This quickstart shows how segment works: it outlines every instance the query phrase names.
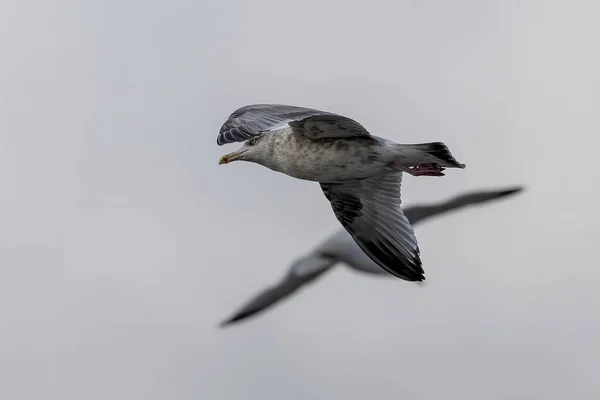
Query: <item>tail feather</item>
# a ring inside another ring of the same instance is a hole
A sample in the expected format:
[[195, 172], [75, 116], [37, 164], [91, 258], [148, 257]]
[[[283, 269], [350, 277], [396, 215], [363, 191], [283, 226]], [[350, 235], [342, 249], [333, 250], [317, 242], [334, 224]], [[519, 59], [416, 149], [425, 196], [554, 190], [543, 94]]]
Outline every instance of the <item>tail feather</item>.
[[427, 143], [404, 145], [400, 145], [405, 161], [413, 165], [418, 165], [428, 163], [434, 163], [442, 167], [451, 168], [457, 168], [464, 169], [466, 165], [458, 162], [451, 153], [447, 146], [441, 142], [430, 142], [432, 143]]

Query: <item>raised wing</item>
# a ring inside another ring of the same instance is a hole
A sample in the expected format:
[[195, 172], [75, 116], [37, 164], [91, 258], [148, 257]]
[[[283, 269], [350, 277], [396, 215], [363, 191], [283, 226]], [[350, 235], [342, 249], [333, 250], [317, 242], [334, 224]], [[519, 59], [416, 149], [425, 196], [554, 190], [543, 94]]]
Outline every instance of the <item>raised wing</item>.
[[327, 184], [321, 183], [321, 187], [326, 197], [330, 202], [337, 219], [350, 234], [358, 246], [379, 266], [395, 276], [408, 281], [420, 281], [424, 280], [422, 265], [419, 255], [420, 253], [417, 240], [412, 227], [403, 213], [401, 207], [400, 192], [402, 173], [393, 173], [382, 176], [339, 184]]
[[332, 113], [306, 108], [286, 105], [264, 104], [251, 105], [240, 108], [231, 114], [220, 130], [217, 140], [218, 145], [236, 142], [242, 142], [259, 135], [263, 132], [282, 128], [289, 125], [295, 133], [303, 134], [311, 139], [360, 136], [370, 136], [369, 132], [359, 123], [349, 118]]
[[303, 286], [314, 280], [320, 276], [336, 263], [336, 259], [317, 254], [311, 254], [294, 262], [289, 271], [281, 281], [257, 294], [237, 311], [229, 318], [220, 323], [221, 328], [222, 327], [238, 322], [265, 310], [291, 295]]

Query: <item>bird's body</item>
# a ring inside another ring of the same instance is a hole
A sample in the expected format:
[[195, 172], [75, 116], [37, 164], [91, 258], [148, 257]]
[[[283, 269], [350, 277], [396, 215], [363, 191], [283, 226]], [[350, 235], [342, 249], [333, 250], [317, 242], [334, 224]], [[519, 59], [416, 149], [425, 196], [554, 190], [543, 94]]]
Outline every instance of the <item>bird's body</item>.
[[425, 153], [427, 145], [433, 148], [442, 147], [439, 143], [420, 145], [402, 145], [374, 135], [336, 138], [328, 137], [313, 139], [296, 133], [288, 125], [262, 133], [254, 145], [260, 144], [260, 149], [254, 154], [248, 154], [244, 160], [258, 163], [270, 169], [299, 179], [324, 183], [340, 183], [364, 179], [391, 173], [406, 171], [412, 166], [419, 163], [436, 163], [442, 167], [465, 167], [453, 161], [448, 162]]
[[443, 176], [443, 168], [466, 168], [452, 156], [445, 144], [438, 142], [415, 144], [399, 144], [372, 135], [359, 123], [349, 118], [332, 113], [300, 107], [283, 105], [251, 105], [235, 110], [223, 125], [217, 139], [218, 145], [240, 141], [246, 141], [238, 151], [224, 155], [218, 163], [224, 164], [237, 160], [242, 160], [257, 163], [271, 169], [299, 179], [319, 182], [325, 196], [330, 202], [336, 217], [366, 255], [381, 267], [399, 278], [411, 281], [419, 281], [424, 279], [418, 244], [413, 229], [400, 208], [400, 188], [403, 171], [416, 176]]
[[313, 140], [301, 135], [294, 134], [291, 128], [287, 127], [271, 132], [267, 132], [259, 140], [264, 143], [268, 157], [264, 158], [262, 165], [275, 171], [283, 173], [298, 179], [328, 183], [338, 183], [367, 178], [391, 171], [385, 166], [394, 159], [394, 153], [385, 140], [373, 137], [347, 138], [326, 138], [318, 140]]
[[[293, 293], [319, 278], [336, 265], [341, 264], [358, 272], [381, 276], [390, 276], [387, 272], [368, 257], [360, 248], [346, 230], [340, 229], [304, 255], [294, 260], [288, 271], [280, 281], [260, 292], [246, 303], [229, 318], [222, 322], [220, 326], [225, 326], [245, 319], [263, 311], [285, 299], [289, 298]], [[456, 211], [467, 206], [485, 203], [516, 194], [522, 191], [522, 186], [505, 189], [484, 191], [467, 193], [444, 202], [417, 206], [410, 206], [405, 210], [405, 214], [411, 224], [415, 225], [433, 217]]]
[[298, 179], [327, 183], [340, 183], [368, 178], [393, 172], [403, 171], [406, 163], [410, 165], [413, 161], [410, 156], [419, 155], [408, 145], [399, 145], [382, 138], [373, 136], [346, 138], [325, 138], [317, 140], [310, 139], [302, 135], [294, 134], [292, 128], [284, 127], [277, 130], [264, 133], [260, 140], [265, 150], [261, 164], [266, 167]]

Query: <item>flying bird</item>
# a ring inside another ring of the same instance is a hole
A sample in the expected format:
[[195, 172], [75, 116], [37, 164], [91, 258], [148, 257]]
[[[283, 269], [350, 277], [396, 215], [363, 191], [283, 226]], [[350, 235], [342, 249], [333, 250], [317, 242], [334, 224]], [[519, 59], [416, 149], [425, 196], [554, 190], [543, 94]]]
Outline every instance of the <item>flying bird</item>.
[[319, 182], [324, 195], [329, 201], [336, 217], [362, 251], [380, 267], [399, 278], [410, 281], [423, 281], [424, 277], [419, 247], [412, 227], [401, 209], [400, 192], [402, 173], [406, 172], [414, 176], [443, 176], [445, 168], [466, 168], [453, 157], [445, 143], [398, 144], [370, 134], [361, 124], [349, 118], [328, 112], [295, 106], [262, 104], [245, 106], [232, 113], [221, 128], [217, 138], [218, 145], [235, 142], [245, 142], [239, 150], [222, 156], [218, 164], [226, 164], [236, 160], [252, 162], [299, 179]]
[[[239, 322], [265, 310], [290, 296], [307, 284], [314, 281], [337, 264], [342, 263], [350, 268], [364, 273], [388, 276], [390, 275], [367, 257], [356, 244], [350, 235], [345, 230], [341, 229], [304, 256], [295, 260], [291, 265], [287, 273], [280, 281], [257, 294], [245, 304], [229, 318], [220, 323], [221, 327]], [[505, 189], [465, 193], [442, 203], [436, 204], [412, 206], [405, 208], [404, 213], [412, 226], [432, 217], [455, 211], [463, 207], [487, 202], [516, 194], [522, 191], [523, 187], [515, 187]]]

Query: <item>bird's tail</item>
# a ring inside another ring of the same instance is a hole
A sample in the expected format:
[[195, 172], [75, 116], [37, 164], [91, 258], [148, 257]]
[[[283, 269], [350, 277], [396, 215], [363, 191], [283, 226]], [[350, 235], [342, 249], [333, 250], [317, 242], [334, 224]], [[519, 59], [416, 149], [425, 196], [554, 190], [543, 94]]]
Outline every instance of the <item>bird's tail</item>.
[[455, 159], [446, 145], [441, 142], [430, 142], [432, 143], [410, 144], [395, 144], [395, 148], [402, 160], [401, 163], [406, 166], [416, 166], [422, 164], [433, 163], [446, 168], [457, 168], [464, 169], [466, 165], [460, 163]]

